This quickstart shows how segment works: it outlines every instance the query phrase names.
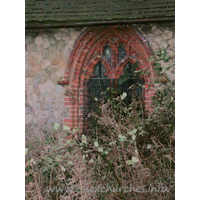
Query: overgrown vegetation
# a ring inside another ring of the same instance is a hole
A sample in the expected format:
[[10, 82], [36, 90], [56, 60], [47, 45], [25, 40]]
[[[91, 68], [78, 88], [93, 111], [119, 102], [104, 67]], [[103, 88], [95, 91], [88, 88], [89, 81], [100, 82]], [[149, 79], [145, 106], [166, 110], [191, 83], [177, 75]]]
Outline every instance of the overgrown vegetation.
[[[152, 59], [156, 76], [154, 83], [152, 83], [157, 89], [153, 98], [153, 102], [154, 112], [143, 115], [142, 100], [136, 97], [134, 86], [131, 87], [128, 95], [125, 91], [119, 96], [112, 95], [112, 98], [105, 102], [99, 102], [99, 112], [90, 113], [97, 123], [93, 138], [87, 135], [79, 134], [79, 130], [75, 128], [71, 131], [66, 125], [62, 127], [55, 122], [53, 131], [44, 137], [42, 141], [32, 140], [26, 143], [26, 199], [33, 199], [120, 199], [175, 199], [174, 195], [175, 173], [175, 141], [174, 143], [175, 135], [174, 131], [175, 123], [174, 119], [175, 115], [175, 98], [174, 81], [169, 78], [167, 74], [169, 70], [173, 73], [174, 65], [174, 60], [168, 57], [167, 52], [163, 50]], [[65, 132], [64, 139], [65, 143], [58, 137], [58, 132]], [[131, 93], [131, 102], [126, 100]], [[165, 68], [161, 65], [164, 63], [169, 65]], [[60, 186], [59, 191], [56, 191], [56, 187]], [[139, 113], [138, 111], [139, 106], [141, 108]]]

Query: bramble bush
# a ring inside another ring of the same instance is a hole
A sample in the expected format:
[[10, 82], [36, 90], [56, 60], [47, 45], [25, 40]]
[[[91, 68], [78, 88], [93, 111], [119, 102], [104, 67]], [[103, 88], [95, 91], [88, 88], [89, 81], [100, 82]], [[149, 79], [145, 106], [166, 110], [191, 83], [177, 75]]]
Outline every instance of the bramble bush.
[[[58, 123], [54, 123], [54, 130], [50, 133], [41, 141], [31, 141], [26, 144], [26, 199], [32, 199], [102, 199], [174, 199], [175, 171], [175, 98], [175, 82], [168, 77], [168, 72], [174, 73], [174, 60], [168, 56], [166, 51], [163, 50], [150, 60], [154, 63], [154, 68], [156, 76], [153, 84], [156, 90], [153, 99], [154, 113], [144, 113], [141, 97], [136, 99], [135, 86], [131, 86], [129, 93], [123, 92], [119, 95], [114, 95], [105, 102], [99, 101], [98, 112], [91, 112], [89, 116], [93, 118], [96, 123], [93, 135], [82, 134], [75, 127], [71, 132], [68, 126], [61, 127]], [[49, 186], [56, 186], [58, 185], [68, 188], [79, 188], [79, 190], [68, 191], [48, 192], [46, 188]], [[111, 188], [102, 192], [101, 190], [94, 193], [84, 192], [86, 187], [103, 188]], [[66, 133], [63, 138], [70, 135], [73, 137], [67, 139], [65, 144], [61, 143], [57, 133], [62, 131]], [[131, 102], [126, 100], [131, 94]], [[160, 186], [165, 187], [164, 191], [159, 188]], [[127, 191], [127, 187], [133, 190]], [[144, 72], [139, 71], [138, 75]], [[117, 92], [111, 91], [115, 94]], [[123, 76], [121, 82], [123, 82]]]

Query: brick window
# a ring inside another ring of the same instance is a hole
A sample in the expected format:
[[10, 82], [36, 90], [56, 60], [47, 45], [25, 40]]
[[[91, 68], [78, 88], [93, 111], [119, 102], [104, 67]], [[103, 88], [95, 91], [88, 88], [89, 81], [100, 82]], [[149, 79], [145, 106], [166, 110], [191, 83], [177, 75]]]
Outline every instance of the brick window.
[[[106, 75], [106, 69], [104, 65], [99, 61], [94, 68], [93, 77], [84, 80], [84, 92], [83, 115], [83, 128], [84, 134], [94, 134], [96, 130], [96, 119], [90, 113], [99, 114], [99, 104], [102, 102], [106, 103], [109, 98], [116, 97], [126, 92], [127, 96], [123, 101], [128, 106], [131, 102], [133, 97], [136, 99], [140, 100], [140, 102], [144, 102], [144, 89], [142, 89], [143, 79], [137, 76], [134, 76], [134, 65], [131, 63], [127, 63], [124, 68], [124, 74], [121, 75], [119, 79], [109, 79]], [[141, 113], [141, 117], [144, 116], [144, 108], [138, 107], [138, 113]]]
[[[65, 124], [71, 127], [76, 127], [83, 128], [84, 106], [84, 86], [87, 82], [88, 88], [88, 92], [95, 91], [96, 86], [98, 89], [99, 84], [107, 86], [111, 85], [119, 80], [119, 77], [126, 73], [130, 73], [130, 66], [138, 62], [139, 66], [137, 70], [143, 70], [145, 75], [140, 79], [144, 81], [145, 87], [143, 90], [144, 98], [144, 109], [148, 112], [152, 112], [151, 103], [151, 97], [154, 92], [153, 88], [148, 87], [154, 76], [152, 68], [152, 64], [149, 60], [149, 58], [152, 54], [148, 44], [138, 31], [131, 26], [110, 26], [108, 27], [89, 28], [84, 31], [77, 40], [71, 52], [63, 83], [68, 84], [66, 94], [64, 101], [66, 106], [70, 113], [70, 117], [64, 119], [64, 124]], [[138, 81], [136, 77], [132, 76], [126, 81], [126, 87], [136, 81]], [[97, 96], [100, 91], [96, 88]], [[141, 93], [141, 88], [136, 89]]]

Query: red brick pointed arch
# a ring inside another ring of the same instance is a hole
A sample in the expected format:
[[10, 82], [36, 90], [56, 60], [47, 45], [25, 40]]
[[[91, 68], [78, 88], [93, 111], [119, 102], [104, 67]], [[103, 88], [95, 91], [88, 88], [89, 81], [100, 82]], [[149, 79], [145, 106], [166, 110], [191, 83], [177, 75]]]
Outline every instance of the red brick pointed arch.
[[[70, 111], [70, 115], [64, 119], [64, 124], [65, 124], [71, 127], [77, 127], [81, 128], [83, 123], [83, 97], [84, 93], [83, 89], [84, 79], [87, 79], [93, 76], [93, 71], [94, 67], [97, 62], [102, 61], [107, 70], [106, 74], [110, 78], [118, 78], [123, 72], [123, 68], [127, 62], [135, 63], [138, 60], [140, 69], [145, 71], [145, 73], [147, 69], [149, 74], [144, 76], [145, 84], [145, 109], [151, 111], [151, 97], [153, 94], [153, 89], [147, 90], [148, 84], [153, 80], [154, 76], [152, 63], [148, 60], [152, 54], [152, 52], [148, 44], [138, 31], [131, 26], [110, 26], [108, 27], [95, 27], [86, 29], [80, 36], [77, 40], [72, 50], [67, 67], [66, 73], [63, 81], [69, 83], [68, 91], [64, 99], [65, 104]], [[110, 42], [112, 51], [111, 64], [109, 64], [103, 56], [103, 48], [107, 42]], [[126, 57], [119, 64], [118, 55], [118, 47], [120, 42], [123, 43], [126, 50]], [[109, 65], [115, 65], [115, 69], [111, 69]]]

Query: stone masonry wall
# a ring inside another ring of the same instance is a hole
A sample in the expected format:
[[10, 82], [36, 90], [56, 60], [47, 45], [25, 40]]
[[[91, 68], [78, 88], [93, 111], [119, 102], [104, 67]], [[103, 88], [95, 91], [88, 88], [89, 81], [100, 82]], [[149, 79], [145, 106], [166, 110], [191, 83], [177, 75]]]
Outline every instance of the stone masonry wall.
[[[65, 105], [63, 100], [65, 91], [66, 88], [57, 84], [57, 81], [61, 80], [64, 76], [68, 60], [75, 41], [76, 41], [79, 36], [86, 28], [69, 28], [67, 29], [35, 30], [26, 30], [25, 47], [25, 86], [26, 122], [26, 136], [30, 135], [36, 135], [38, 136], [43, 133], [50, 131], [54, 122], [62, 123], [63, 118], [69, 117], [69, 111]], [[174, 57], [175, 51], [175, 47], [174, 23], [164, 24], [134, 25], [145, 36], [154, 52], [160, 51], [160, 49], [166, 49], [171, 57]]]

